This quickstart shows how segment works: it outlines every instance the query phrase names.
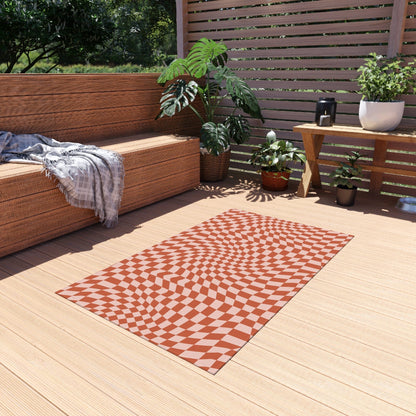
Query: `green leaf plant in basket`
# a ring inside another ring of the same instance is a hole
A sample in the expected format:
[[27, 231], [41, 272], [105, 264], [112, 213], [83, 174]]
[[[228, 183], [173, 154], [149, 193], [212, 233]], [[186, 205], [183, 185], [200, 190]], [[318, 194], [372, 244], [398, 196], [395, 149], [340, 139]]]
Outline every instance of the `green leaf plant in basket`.
[[[217, 180], [224, 179], [228, 170], [231, 143], [241, 144], [249, 140], [250, 134], [250, 127], [246, 115], [264, 121], [256, 96], [246, 82], [239, 77], [226, 65], [228, 60], [227, 47], [222, 43], [203, 38], [195, 43], [186, 57], [174, 60], [160, 75], [158, 82], [162, 84], [172, 81], [162, 93], [160, 111], [157, 117], [172, 116], [188, 107], [196, 114], [201, 123], [201, 180]], [[216, 115], [216, 111], [225, 98], [231, 98], [233, 111], [222, 120]], [[212, 169], [218, 170], [210, 176], [209, 172], [204, 178], [203, 172], [209, 171], [210, 167], [203, 166], [204, 163], [212, 164]], [[195, 105], [195, 101], [198, 96], [203, 106]], [[223, 163], [218, 162], [224, 158], [225, 168]]]
[[296, 148], [291, 141], [283, 140], [278, 140], [274, 131], [269, 131], [266, 136], [266, 141], [253, 151], [249, 160], [252, 165], [260, 168], [262, 179], [262, 185], [263, 189], [274, 191], [278, 191], [285, 190], [288, 186], [288, 181], [291, 173], [291, 169], [288, 162], [299, 162], [303, 165], [307, 159], [300, 149]]
[[363, 96], [360, 102], [359, 115], [359, 119], [361, 124], [364, 129], [376, 131], [390, 131], [395, 129], [401, 122], [404, 110], [405, 103], [401, 96], [414, 91], [416, 86], [416, 60], [412, 61], [407, 64], [400, 58], [387, 58], [375, 53], [370, 53], [364, 64], [358, 68], [359, 75], [356, 80], [360, 88], [359, 93]]
[[358, 159], [363, 156], [357, 151], [353, 151], [345, 156], [348, 163], [344, 162], [339, 162], [339, 167], [330, 173], [330, 178], [332, 178], [331, 185], [337, 187], [336, 201], [338, 205], [347, 206], [354, 205], [357, 189], [357, 184], [361, 182], [362, 174], [362, 167], [357, 164]]

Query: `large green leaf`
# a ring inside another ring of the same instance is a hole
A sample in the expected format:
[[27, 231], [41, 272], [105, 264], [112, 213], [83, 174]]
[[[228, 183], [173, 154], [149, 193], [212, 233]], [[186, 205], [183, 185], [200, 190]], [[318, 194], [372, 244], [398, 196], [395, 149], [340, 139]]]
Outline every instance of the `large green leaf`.
[[228, 48], [222, 43], [218, 43], [210, 39], [203, 38], [194, 44], [186, 58], [186, 63], [192, 77], [199, 78], [205, 76], [208, 70], [208, 64], [212, 63], [215, 67], [222, 66], [226, 63], [228, 57], [226, 52]]
[[227, 67], [223, 67], [218, 69], [214, 76], [215, 80], [219, 83], [225, 82], [226, 88], [236, 106], [253, 117], [260, 119], [264, 122], [264, 120], [256, 96], [246, 82], [235, 74], [232, 70]]
[[211, 97], [217, 97], [220, 92], [222, 88], [221, 87], [215, 80], [209, 80], [206, 84], [203, 90], [204, 92], [204, 96], [205, 96], [207, 100]]
[[210, 153], [217, 156], [229, 147], [230, 143], [230, 139], [229, 132], [227, 128], [224, 124], [211, 122], [207, 122], [202, 125], [201, 132], [201, 141], [203, 145], [208, 151]]
[[328, 175], [332, 178], [331, 186], [335, 186], [339, 186], [338, 185], [343, 187], [352, 188], [361, 181], [362, 175], [362, 167], [356, 164], [359, 158], [363, 156], [357, 151], [352, 151], [351, 154], [346, 154], [347, 163], [340, 161], [338, 167]]
[[178, 79], [175, 83], [169, 85], [167, 89], [163, 93], [160, 102], [161, 102], [160, 111], [156, 119], [164, 116], [168, 116], [170, 117], [179, 112], [193, 102], [197, 94], [198, 89], [198, 85], [195, 81], [191, 81], [188, 83], [182, 79]]
[[223, 43], [218, 43], [212, 40], [206, 38], [202, 38], [194, 44], [186, 58], [179, 58], [175, 60], [166, 68], [162, 72], [158, 79], [158, 83], [163, 84], [179, 76], [182, 76], [186, 74], [196, 78], [200, 78], [206, 75], [209, 68], [215, 68], [224, 66], [228, 59], [227, 52], [226, 54], [227, 48]]
[[187, 68], [187, 61], [184, 59], [175, 59], [170, 65], [163, 70], [157, 81], [158, 83], [163, 84], [179, 76], [185, 75], [185, 74], [189, 73], [188, 69]]
[[288, 163], [292, 161], [299, 161], [302, 165], [306, 160], [305, 155], [289, 141], [285, 140], [278, 140], [274, 132], [270, 131], [266, 137], [266, 141], [261, 144], [258, 148], [253, 150], [251, 157], [248, 161], [255, 166], [265, 167], [270, 171], [275, 171], [280, 172], [290, 170]]
[[231, 140], [238, 144], [242, 144], [248, 141], [250, 137], [250, 127], [248, 122], [246, 118], [241, 115], [231, 115], [226, 118], [224, 125], [228, 128]]

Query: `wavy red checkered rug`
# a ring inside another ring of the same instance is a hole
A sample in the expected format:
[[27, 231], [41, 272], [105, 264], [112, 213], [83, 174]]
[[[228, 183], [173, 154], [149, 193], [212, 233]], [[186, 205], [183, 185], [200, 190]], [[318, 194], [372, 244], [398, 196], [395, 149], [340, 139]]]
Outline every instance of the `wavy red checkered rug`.
[[214, 374], [336, 254], [353, 236], [247, 212], [232, 209], [101, 271], [56, 293], [117, 324], [188, 361]]

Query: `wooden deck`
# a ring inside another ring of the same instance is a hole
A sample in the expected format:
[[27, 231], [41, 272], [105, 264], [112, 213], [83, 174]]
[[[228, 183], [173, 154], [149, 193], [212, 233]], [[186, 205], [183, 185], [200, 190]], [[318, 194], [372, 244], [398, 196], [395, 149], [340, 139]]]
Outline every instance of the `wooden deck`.
[[[394, 200], [359, 195], [356, 206], [350, 209], [335, 206], [333, 194], [322, 192], [317, 196], [298, 198], [289, 193], [281, 196], [260, 192], [254, 183], [236, 179], [219, 184], [209, 185], [122, 216], [118, 227], [111, 230], [96, 225], [0, 260], [0, 415], [36, 415], [122, 416], [126, 415], [179, 416], [261, 416], [272, 415], [313, 416], [318, 415], [399, 416], [416, 415], [416, 215], [404, 214], [394, 208]], [[229, 362], [214, 376], [71, 303], [54, 294], [56, 290], [230, 208], [237, 208], [353, 234], [355, 238], [339, 253]]]

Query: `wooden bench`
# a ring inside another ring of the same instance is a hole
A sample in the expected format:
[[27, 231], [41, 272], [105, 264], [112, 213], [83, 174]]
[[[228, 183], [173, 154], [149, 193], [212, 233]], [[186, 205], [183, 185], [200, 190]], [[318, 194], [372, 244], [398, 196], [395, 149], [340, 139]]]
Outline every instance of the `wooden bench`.
[[416, 144], [416, 132], [412, 129], [400, 129], [389, 132], [383, 132], [369, 131], [357, 126], [340, 125], [336, 125], [328, 127], [317, 126], [316, 124], [309, 123], [295, 126], [294, 125], [293, 130], [301, 133], [307, 160], [302, 178], [297, 191], [297, 196], [306, 197], [309, 191], [311, 184], [316, 188], [321, 188], [321, 182], [319, 168], [319, 164], [336, 167], [339, 165], [337, 161], [319, 158], [322, 145], [326, 136], [337, 136], [349, 138], [358, 138], [370, 141], [374, 141], [374, 152], [372, 164], [360, 165], [363, 169], [371, 172], [369, 192], [376, 194], [380, 191], [384, 174], [395, 174], [412, 178], [416, 178], [416, 171], [415, 167], [403, 165], [399, 168], [386, 166], [387, 148], [389, 142], [394, 142]]
[[[161, 89], [156, 82], [157, 74], [101, 75], [0, 75], [0, 130], [18, 133], [38, 133], [58, 140], [94, 144], [106, 149], [117, 151], [123, 156], [126, 175], [120, 214], [130, 211], [196, 187], [199, 183], [199, 141], [194, 135], [198, 130], [198, 121], [188, 112], [172, 119], [155, 121], [154, 117], [158, 112]], [[56, 183], [41, 173], [42, 166], [12, 163], [0, 164], [0, 257], [90, 225], [98, 221], [93, 211], [70, 206], [63, 195], [56, 187]]]

